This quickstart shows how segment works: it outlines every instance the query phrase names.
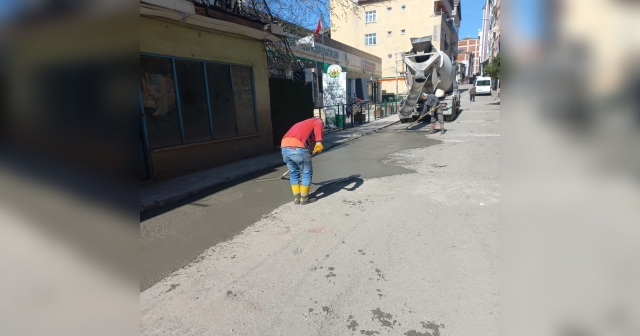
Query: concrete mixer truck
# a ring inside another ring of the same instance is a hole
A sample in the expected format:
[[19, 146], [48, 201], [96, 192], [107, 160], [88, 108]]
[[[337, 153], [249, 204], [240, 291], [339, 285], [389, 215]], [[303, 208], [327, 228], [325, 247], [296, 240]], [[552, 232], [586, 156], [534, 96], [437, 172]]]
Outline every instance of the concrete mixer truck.
[[414, 121], [421, 117], [422, 109], [422, 102], [418, 99], [422, 93], [435, 94], [438, 89], [444, 90], [444, 95], [438, 98], [443, 111], [444, 120], [451, 120], [455, 119], [460, 105], [459, 93], [455, 84], [455, 70], [449, 57], [433, 45], [431, 41], [431, 36], [416, 38], [411, 38], [411, 43], [413, 47], [411, 51], [403, 54], [403, 61], [406, 67], [406, 82], [409, 91], [404, 103], [399, 111], [400, 121], [404, 123]]

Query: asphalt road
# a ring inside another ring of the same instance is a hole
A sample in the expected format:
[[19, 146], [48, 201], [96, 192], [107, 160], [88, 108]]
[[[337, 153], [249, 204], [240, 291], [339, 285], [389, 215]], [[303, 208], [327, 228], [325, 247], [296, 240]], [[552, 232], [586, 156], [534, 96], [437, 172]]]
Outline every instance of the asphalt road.
[[[398, 124], [335, 149], [314, 160], [314, 182], [360, 174], [360, 178], [336, 185], [318, 186], [321, 199], [310, 206], [295, 206], [287, 200], [287, 183], [269, 182], [259, 187], [238, 184], [185, 203], [147, 220], [147, 259], [162, 265], [162, 258], [153, 259], [153, 252], [168, 255], [199, 235], [203, 237], [223, 227], [226, 235], [204, 238], [197, 249], [205, 249], [196, 259], [151, 286], [140, 294], [140, 330], [143, 335], [474, 335], [498, 335], [499, 307], [498, 284], [498, 225], [500, 199], [499, 176], [499, 138], [500, 106], [490, 97], [480, 96], [471, 104], [465, 91], [462, 96], [464, 109], [457, 120], [446, 124], [447, 134], [426, 135], [427, 127], [417, 126], [409, 130]], [[215, 215], [225, 209], [237, 215]], [[173, 246], [163, 252], [162, 241]], [[250, 222], [246, 225], [235, 223], [237, 219]]]

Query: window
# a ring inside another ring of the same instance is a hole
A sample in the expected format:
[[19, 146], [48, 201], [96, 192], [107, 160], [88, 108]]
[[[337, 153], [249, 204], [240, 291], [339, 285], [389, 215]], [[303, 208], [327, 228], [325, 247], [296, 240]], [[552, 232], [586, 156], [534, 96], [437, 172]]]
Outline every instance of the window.
[[387, 12], [392, 12], [392, 7], [387, 7]]
[[376, 45], [376, 35], [375, 33], [373, 34], [365, 34], [365, 45]]
[[155, 149], [183, 144], [200, 142], [253, 134], [257, 133], [252, 67], [213, 63], [203, 61], [144, 55], [140, 57], [142, 106], [144, 110], [150, 149]]
[[387, 34], [387, 36], [392, 36], [392, 31], [388, 31]]
[[142, 98], [143, 102], [144, 112], [146, 116], [147, 130], [150, 149], [175, 145], [182, 143], [182, 138], [180, 129], [180, 118], [177, 107], [172, 63], [171, 59], [162, 58], [142, 57], [140, 62], [141, 70], [141, 85], [143, 94]]
[[372, 23], [376, 22], [376, 12], [375, 10], [373, 11], [369, 11], [365, 12], [365, 22], [368, 23]]
[[175, 63], [179, 92], [181, 112], [184, 131], [185, 142], [190, 143], [211, 140], [210, 124], [207, 103], [207, 96], [205, 87], [203, 66], [202, 62], [179, 60], [175, 60]]
[[402, 11], [405, 11], [406, 9], [406, 5], [402, 5], [401, 8]]
[[388, 54], [388, 58], [391, 59], [392, 58], [392, 54]]
[[404, 30], [403, 28], [401, 31], [401, 35], [402, 33], [404, 35], [406, 32], [405, 28]]
[[213, 126], [213, 131], [217, 138], [226, 138], [236, 136], [235, 116], [225, 111], [233, 110], [234, 105], [230, 70], [229, 66], [221, 64], [207, 64], [206, 68], [207, 72], [212, 118], [216, 121]]

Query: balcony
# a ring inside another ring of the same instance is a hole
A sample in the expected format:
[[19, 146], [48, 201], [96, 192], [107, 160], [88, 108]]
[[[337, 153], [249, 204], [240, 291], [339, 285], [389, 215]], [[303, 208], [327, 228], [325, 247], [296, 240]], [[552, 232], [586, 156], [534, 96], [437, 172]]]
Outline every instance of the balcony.
[[436, 0], [434, 3], [434, 14], [437, 15], [447, 14], [450, 18], [452, 16], [453, 8], [454, 8], [453, 1], [454, 0]]

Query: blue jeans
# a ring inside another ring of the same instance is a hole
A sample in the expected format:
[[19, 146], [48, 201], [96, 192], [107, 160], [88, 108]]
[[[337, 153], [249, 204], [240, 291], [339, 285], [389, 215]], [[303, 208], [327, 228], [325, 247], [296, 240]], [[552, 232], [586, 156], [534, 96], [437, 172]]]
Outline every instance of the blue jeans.
[[285, 146], [282, 150], [283, 161], [287, 164], [287, 166], [290, 172], [290, 183], [294, 185], [299, 183], [303, 186], [310, 186], [313, 172], [311, 161], [311, 155], [308, 149], [301, 148], [291, 149]]

